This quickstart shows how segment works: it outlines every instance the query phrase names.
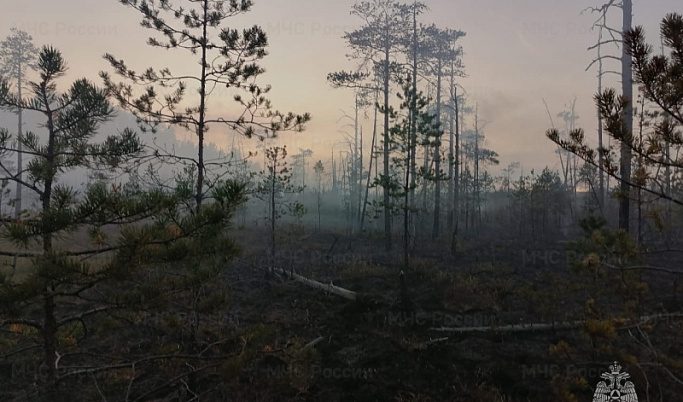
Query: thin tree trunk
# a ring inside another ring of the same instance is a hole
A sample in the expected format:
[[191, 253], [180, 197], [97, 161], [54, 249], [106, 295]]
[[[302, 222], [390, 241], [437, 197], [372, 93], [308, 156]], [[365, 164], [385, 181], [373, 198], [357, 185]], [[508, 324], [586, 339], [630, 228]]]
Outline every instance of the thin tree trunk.
[[357, 193], [357, 220], [360, 229], [360, 224], [362, 209], [362, 202], [363, 176], [363, 131], [362, 126], [360, 129], [360, 144], [359, 151], [360, 149], [359, 166], [359, 171], [360, 173], [358, 177], [358, 181], [356, 193]]
[[[642, 219], [642, 202], [643, 204], [642, 195], [642, 191], [641, 187], [638, 187], [637, 192], [637, 241], [639, 246], [643, 244], [642, 229], [643, 224]], [[641, 150], [643, 147], [643, 140], [644, 114], [644, 100], [641, 103], [641, 108], [639, 118], [639, 141], [638, 146]], [[642, 155], [638, 155], [638, 168], [641, 169], [643, 168], [643, 160]]]
[[351, 219], [350, 223], [355, 230], [356, 214], [357, 209], [356, 201], [358, 198], [360, 178], [358, 172], [358, 157], [359, 153], [358, 149], [359, 135], [358, 114], [359, 108], [359, 94], [356, 90], [354, 108], [354, 146], [352, 154], [352, 164], [350, 174], [350, 182], [349, 207], [352, 212], [350, 217]]
[[273, 267], [275, 263], [275, 250], [276, 246], [275, 235], [275, 195], [276, 167], [277, 154], [275, 154], [274, 159], [272, 163], [271, 180], [271, 198], [270, 202], [271, 234], [271, 267]]
[[[664, 150], [666, 161], [668, 162], [665, 168], [665, 187], [666, 195], [669, 196], [671, 195], [671, 177], [670, 154], [670, 143], [667, 138], [665, 141], [665, 150]], [[664, 38], [663, 35], [660, 39], [661, 45], [661, 55], [665, 57], [664, 46]], [[670, 209], [667, 203], [667, 221], [668, 221]]]
[[305, 157], [306, 153], [305, 150], [301, 150], [301, 161], [302, 181], [302, 195], [305, 191], [305, 186], [306, 188], [305, 181], [305, 165], [306, 167], [305, 161]]
[[475, 217], [480, 222], [480, 216], [476, 213], [479, 209], [480, 201], [479, 192], [480, 194], [479, 177], [479, 137], [478, 114], [478, 103], [475, 110], [475, 133], [474, 166], [473, 193], [472, 214], [472, 228], [475, 229]]
[[[15, 216], [18, 220], [21, 216], [22, 206], [22, 186], [20, 182], [22, 179], [22, 169], [23, 163], [22, 159], [23, 155], [22, 150], [22, 143], [20, 139], [22, 137], [23, 119], [23, 110], [20, 106], [18, 109], [17, 151], [17, 172], [16, 193]], [[18, 84], [17, 88], [18, 94], [18, 99], [22, 100], [22, 70], [23, 66], [19, 63], [18, 74]]]
[[457, 87], [453, 86], [454, 96], [453, 95], [455, 112], [455, 151], [453, 171], [454, 171], [453, 186], [453, 213], [454, 223], [452, 231], [451, 250], [452, 255], [455, 255], [457, 248], [457, 241], [460, 213], [459, 203], [460, 189], [460, 170], [459, 166], [460, 162], [460, 111], [457, 93]]
[[[385, 251], [391, 251], [392, 247], [391, 217], [390, 204], [391, 200], [387, 181], [389, 177], [389, 140], [389, 80], [390, 54], [388, 21], [386, 21], [385, 43], [384, 78], [384, 105], [385, 109], [384, 120], [384, 152], [383, 156], [384, 160], [383, 172], [384, 176], [383, 179], [384, 219]], [[386, 19], [389, 19], [387, 14]]]
[[[374, 177], [375, 179], [379, 179], [379, 152], [378, 152], [374, 155], [375, 161], [375, 172]], [[375, 219], [373, 222], [373, 227], [375, 231], [379, 232], [380, 228], [379, 227], [379, 219]], [[374, 199], [377, 200], [379, 199], [379, 186], [375, 186], [375, 194]]]
[[334, 156], [334, 150], [332, 150], [331, 153], [332, 176], [332, 189], [333, 193], [337, 194], [337, 183], [336, 168]]
[[412, 56], [413, 66], [411, 80], [411, 95], [409, 107], [409, 124], [407, 136], [408, 141], [404, 181], [404, 193], [403, 212], [404, 212], [403, 233], [404, 274], [408, 273], [410, 266], [410, 220], [411, 216], [410, 211], [411, 205], [414, 195], [414, 187], [415, 177], [413, 172], [414, 168], [414, 154], [416, 149], [415, 144], [417, 133], [417, 33], [417, 29], [416, 8], [413, 8]]
[[[631, 174], [631, 149], [624, 143], [621, 144], [620, 167], [620, 175], [622, 179], [620, 184], [621, 194], [619, 209], [619, 228], [629, 232], [630, 226], [630, 188], [628, 184]], [[631, 57], [628, 53], [626, 47], [622, 45], [622, 91], [623, 95], [629, 102], [628, 106], [623, 113], [623, 117], [628, 135], [631, 135], [633, 131], [633, 108], [632, 61]], [[624, 0], [622, 5], [623, 13], [623, 22], [622, 35], [632, 28], [632, 0]]]
[[434, 217], [433, 224], [432, 237], [435, 241], [440, 233], [440, 222], [441, 216], [440, 212], [441, 190], [441, 152], [440, 154], [442, 133], [441, 128], [441, 89], [442, 71], [441, 73], [442, 62], [440, 57], [437, 64], [436, 115], [436, 121], [439, 128], [434, 148], [435, 170], [435, 179], [434, 204]]
[[[452, 106], [449, 110], [449, 156], [448, 179], [448, 211], [447, 220], [448, 230], [453, 231], [454, 207], [454, 132], [454, 109], [452, 105]], [[450, 95], [451, 99], [454, 99], [454, 87], [453, 64], [451, 62], [450, 91]]]
[[197, 128], [198, 142], [197, 181], [196, 186], [196, 213], [200, 212], [203, 199], [203, 191], [205, 167], [204, 160], [204, 141], [205, 127], [206, 105], [206, 88], [207, 50], [208, 42], [207, 44], [208, 8], [208, 0], [203, 0], [203, 7], [202, 36], [204, 41], [201, 45], [201, 66], [200, 89], [199, 93], [200, 97], [199, 115], [199, 119]]
[[[605, 187], [603, 165], [604, 167], [604, 159], [602, 154], [600, 151], [599, 156], [599, 207], [602, 213], [604, 213], [605, 203]], [[598, 111], [598, 145], [599, 149], [603, 149], [603, 122], [601, 113]], [[598, 93], [602, 93], [602, 61], [600, 53], [600, 45], [598, 45], [599, 70], [598, 81]]]
[[[403, 225], [403, 246], [404, 268], [404, 273], [407, 273], [410, 267], [410, 231], [409, 222], [410, 214], [409, 193], [408, 189], [410, 184], [410, 171], [409, 166], [406, 166], [404, 179], [403, 212], [403, 216], [404, 220]], [[409, 132], [408, 139], [408, 151], [407, 160], [410, 161], [410, 158], [412, 146], [411, 136]], [[411, 106], [413, 117], [415, 114], [415, 99], [414, 101], [415, 94], [413, 94], [413, 99], [411, 99]], [[411, 120], [411, 125], [413, 124]]]
[[[410, 205], [415, 205], [416, 173], [417, 130], [416, 117], [413, 112], [413, 110], [410, 110], [411, 116], [410, 122], [411, 122], [410, 144], [412, 148], [410, 152], [409, 162], [410, 178], [410, 192], [409, 201]], [[412, 80], [411, 85], [413, 93], [417, 95], [417, 75], [418, 51], [417, 28], [416, 15], [414, 11], [413, 16], [412, 56]]]
[[[421, 223], [421, 227], [425, 230], [424, 226], [427, 219], [428, 211], [428, 204], [427, 200], [428, 196], [428, 181], [425, 177], [423, 180], [422, 193], [422, 208], [423, 218]], [[430, 147], [427, 143], [424, 147], [424, 161], [423, 165], [424, 175], [427, 176], [428, 174], [430, 158]], [[422, 235], [424, 236], [424, 231]]]
[[[369, 166], [367, 181], [366, 182], [364, 199], [362, 207], [362, 211], [360, 225], [360, 231], [362, 232], [364, 227], [364, 223], [366, 214], [366, 208], [368, 201], [369, 192], [370, 184], [370, 180], [372, 175], [373, 161], [373, 157], [376, 140], [377, 116], [377, 102], [375, 102], [374, 118], [373, 129], [373, 133], [371, 143], [371, 148]], [[378, 94], [376, 93], [376, 99]]]
[[[46, 295], [43, 304], [44, 321], [43, 325], [44, 359], [44, 364], [46, 367], [47, 375], [45, 379], [45, 401], [51, 401], [58, 400], [57, 395], [57, 373], [56, 369], [57, 327], [54, 296], [52, 296], [53, 290], [49, 284], [43, 290]], [[54, 166], [55, 146], [54, 117], [44, 88], [43, 90], [43, 101], [45, 105], [48, 119], [47, 123], [48, 141], [47, 154], [45, 159], [46, 167], [46, 172], [42, 197], [42, 213], [48, 214], [50, 209], [53, 180], [55, 172]], [[52, 233], [48, 231], [42, 234], [43, 245], [42, 243], [43, 254], [46, 255], [52, 251]]]

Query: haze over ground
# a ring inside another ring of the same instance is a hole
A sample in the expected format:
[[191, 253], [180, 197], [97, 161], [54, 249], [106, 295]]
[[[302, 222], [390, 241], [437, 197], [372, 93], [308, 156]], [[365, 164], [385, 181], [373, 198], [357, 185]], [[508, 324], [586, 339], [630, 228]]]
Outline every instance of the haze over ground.
[[[597, 84], [596, 69], [584, 71], [596, 54], [585, 50], [596, 42], [598, 32], [590, 29], [598, 15], [580, 12], [588, 6], [601, 6], [602, 0], [558, 1], [538, 0], [502, 1], [498, 0], [427, 0], [430, 10], [421, 16], [421, 22], [465, 31], [467, 35], [462, 40], [466, 77], [459, 80], [470, 96], [470, 105], [478, 101], [481, 121], [490, 122], [484, 130], [488, 147], [500, 153], [501, 169], [516, 161], [521, 161], [525, 171], [549, 166], [559, 168], [554, 144], [543, 136], [550, 124], [542, 99], [546, 100], [554, 116], [576, 97], [578, 124], [593, 139], [597, 122], [593, 99]], [[227, 20], [233, 26], [261, 25], [269, 36], [269, 56], [261, 63], [268, 72], [259, 79], [260, 84], [273, 84], [270, 96], [276, 109], [301, 113], [310, 112], [314, 118], [304, 133], [281, 135], [281, 142], [292, 149], [313, 148], [315, 159], [328, 159], [332, 145], [342, 140], [345, 121], [340, 119], [343, 109], [350, 114], [353, 101], [352, 91], [331, 88], [326, 80], [327, 72], [353, 69], [355, 64], [345, 56], [349, 52], [342, 37], [344, 32], [359, 28], [362, 20], [349, 14], [354, 0], [327, 1], [313, 0], [256, 0], [252, 12]], [[0, 37], [7, 37], [12, 26], [27, 31], [38, 45], [49, 44], [61, 50], [70, 66], [69, 79], [85, 76], [99, 83], [98, 71], [112, 71], [101, 56], [106, 52], [126, 61], [130, 68], [139, 71], [149, 67], [170, 67], [173, 72], [196, 72], [197, 64], [187, 52], [152, 49], [144, 43], [152, 31], [140, 27], [140, 14], [114, 0], [71, 0], [67, 2], [3, 0], [0, 6]], [[682, 2], [671, 0], [649, 0], [634, 3], [634, 25], [644, 25], [648, 39], [659, 38], [659, 22], [667, 13], [683, 11]], [[217, 114], [232, 107], [231, 93], [216, 90], [210, 112]], [[224, 149], [230, 146], [233, 137], [221, 128], [214, 128], [208, 139]], [[621, 28], [620, 9], [612, 10], [612, 27]], [[617, 76], [607, 76], [605, 86], [620, 86]], [[618, 70], [618, 61], [607, 61], [606, 69]], [[619, 49], [608, 45], [604, 53], [618, 55]], [[254, 149], [257, 140], [243, 141], [245, 148]], [[13, 121], [0, 121], [1, 126], [14, 127]], [[369, 120], [364, 126], [366, 134], [372, 132]], [[493, 174], [498, 174], [499, 168], [491, 168]], [[369, 146], [370, 136], [365, 135], [365, 141]], [[469, 116], [466, 121], [469, 126], [473, 120]]]

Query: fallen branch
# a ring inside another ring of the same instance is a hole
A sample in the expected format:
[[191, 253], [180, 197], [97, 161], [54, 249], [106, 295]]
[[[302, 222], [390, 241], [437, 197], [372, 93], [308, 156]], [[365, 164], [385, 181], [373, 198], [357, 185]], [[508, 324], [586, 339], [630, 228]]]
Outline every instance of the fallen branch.
[[[460, 327], [439, 327], [431, 328], [431, 330], [440, 332], [463, 333], [490, 332], [527, 332], [553, 330], [563, 330], [580, 328], [586, 325], [587, 321], [568, 321], [570, 322], [550, 323], [540, 323], [516, 324], [501, 326]], [[635, 327], [646, 323], [653, 320], [677, 318], [683, 318], [683, 312], [678, 313], [649, 315], [640, 317], [639, 322], [629, 326], [621, 324], [630, 321], [622, 318], [610, 319], [613, 324], [617, 325], [619, 330], [623, 330]]]
[[617, 267], [617, 266], [605, 263], [601, 263], [601, 265], [607, 268], [614, 270], [628, 271], [631, 270], [648, 270], [655, 271], [664, 272], [677, 275], [683, 275], [683, 271], [679, 270], [662, 267], [645, 265], [634, 266], [622, 267]]
[[313, 347], [325, 339], [325, 337], [321, 336], [317, 338], [305, 345], [303, 349], [311, 348]]
[[443, 337], [441, 338], [431, 339], [428, 341], [421, 344], [416, 348], [422, 350], [423, 350], [427, 348], [428, 346], [445, 341], [449, 340], [449, 338], [447, 337]]
[[355, 301], [357, 297], [357, 293], [334, 285], [332, 283], [326, 284], [313, 280], [304, 277], [296, 273], [279, 268], [273, 268], [274, 272], [291, 278], [298, 282], [302, 283], [308, 286], [318, 289], [323, 290], [341, 297], [345, 298], [349, 300]]
[[516, 324], [501, 326], [460, 327], [440, 327], [432, 328], [432, 330], [442, 332], [468, 333], [485, 332], [527, 332], [548, 330], [569, 329], [573, 329], [585, 325], [585, 322], [581, 321], [574, 322], [552, 323], [551, 324], [545, 323]]

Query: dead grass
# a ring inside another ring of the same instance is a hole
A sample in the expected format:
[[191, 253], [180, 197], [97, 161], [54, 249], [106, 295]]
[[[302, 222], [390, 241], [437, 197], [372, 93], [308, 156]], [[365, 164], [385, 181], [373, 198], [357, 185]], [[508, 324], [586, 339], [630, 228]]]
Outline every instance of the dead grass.
[[355, 261], [346, 265], [346, 268], [342, 268], [339, 272], [339, 277], [343, 280], [354, 280], [374, 277], [381, 278], [385, 278], [390, 274], [390, 270], [384, 266], [377, 265], [362, 261]]

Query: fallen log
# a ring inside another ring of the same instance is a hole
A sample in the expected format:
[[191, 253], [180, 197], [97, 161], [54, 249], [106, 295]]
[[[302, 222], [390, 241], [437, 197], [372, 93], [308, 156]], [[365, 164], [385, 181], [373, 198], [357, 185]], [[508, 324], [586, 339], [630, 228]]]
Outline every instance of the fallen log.
[[326, 284], [304, 277], [296, 273], [279, 268], [272, 268], [273, 272], [277, 273], [284, 276], [292, 278], [296, 281], [317, 289], [322, 290], [341, 297], [354, 301], [357, 299], [357, 293], [353, 291], [339, 287], [330, 283]]
[[442, 342], [449, 340], [449, 338], [447, 337], [441, 337], [443, 338], [432, 339], [419, 345], [417, 348], [418, 349], [422, 350], [427, 348], [429, 346], [437, 343]]
[[[431, 328], [431, 330], [440, 332], [461, 333], [494, 332], [527, 332], [553, 330], [563, 330], [579, 328], [585, 326], [588, 321], [574, 321], [555, 323], [541, 323], [515, 324], [500, 326], [461, 327], [439, 327]], [[639, 317], [637, 324], [632, 320], [621, 318], [609, 319], [616, 326], [618, 330], [633, 328], [639, 325], [642, 325], [654, 320], [660, 320], [676, 318], [683, 318], [683, 312], [677, 313], [659, 314], [643, 316]], [[631, 323], [630, 326], [625, 324]]]
[[325, 339], [325, 337], [321, 336], [317, 338], [305, 345], [303, 349], [311, 348], [313, 347]]

